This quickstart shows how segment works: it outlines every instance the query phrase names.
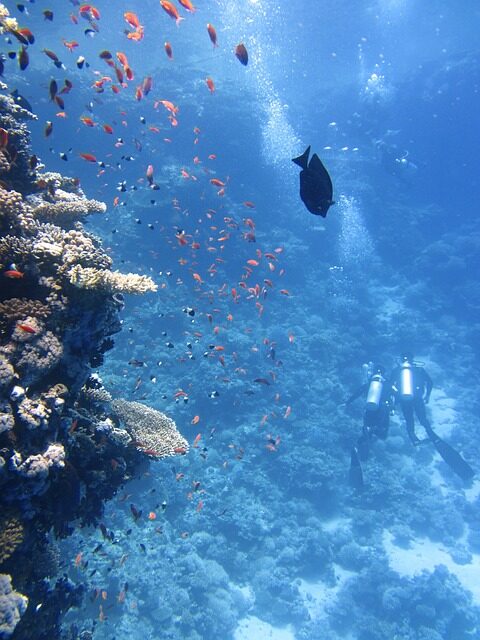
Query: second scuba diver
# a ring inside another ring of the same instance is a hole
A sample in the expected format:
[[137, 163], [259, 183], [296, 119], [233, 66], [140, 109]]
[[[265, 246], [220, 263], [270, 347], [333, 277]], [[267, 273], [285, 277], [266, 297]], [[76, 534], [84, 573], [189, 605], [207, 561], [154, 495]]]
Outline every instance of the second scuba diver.
[[366, 402], [363, 417], [363, 429], [355, 447], [351, 449], [350, 481], [351, 485], [358, 489], [363, 486], [363, 474], [360, 461], [365, 461], [368, 456], [371, 438], [375, 436], [384, 440], [388, 434], [392, 395], [391, 387], [387, 382], [383, 365], [370, 363], [367, 367], [367, 381], [358, 389], [352, 395], [346, 402], [346, 406], [362, 395], [366, 393]]
[[[395, 394], [395, 403], [400, 404], [406, 422], [407, 432], [411, 442], [415, 446], [427, 441], [431, 438], [433, 433], [426, 414], [425, 404], [428, 404], [433, 386], [432, 379], [424, 368], [418, 363], [414, 362], [413, 355], [409, 352], [404, 352], [401, 357], [401, 363], [393, 372], [390, 386]], [[418, 438], [415, 432], [415, 414], [429, 437], [422, 440]]]

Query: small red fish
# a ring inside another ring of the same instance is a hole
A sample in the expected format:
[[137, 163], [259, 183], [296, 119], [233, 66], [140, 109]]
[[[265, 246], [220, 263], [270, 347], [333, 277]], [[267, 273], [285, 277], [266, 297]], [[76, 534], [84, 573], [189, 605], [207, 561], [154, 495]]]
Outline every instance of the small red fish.
[[185, 18], [180, 17], [177, 9], [172, 3], [167, 0], [160, 0], [160, 4], [161, 6], [168, 15], [174, 19], [175, 19], [177, 26], [179, 25], [180, 21], [184, 19]]
[[96, 157], [93, 154], [89, 153], [80, 153], [79, 155], [85, 160], [89, 162], [96, 163], [97, 161]]
[[29, 57], [26, 49], [23, 45], [18, 55], [18, 60], [20, 68], [22, 71], [26, 69], [29, 63]]
[[194, 449], [195, 448], [198, 448], [198, 444], [201, 438], [201, 434], [199, 432], [195, 438], [192, 445]]
[[235, 55], [242, 65], [246, 66], [248, 63], [248, 53], [246, 48], [244, 44], [242, 43], [241, 43], [236, 46], [235, 51]]
[[210, 39], [214, 47], [218, 46], [217, 43], [217, 36], [216, 31], [212, 24], [208, 23], [207, 26], [207, 31]]
[[37, 333], [36, 332], [36, 329], [31, 326], [27, 324], [20, 323], [16, 325], [18, 326], [17, 327], [26, 333], [33, 334]]
[[192, 12], [192, 13], [196, 11], [196, 9], [190, 0], [179, 0], [179, 2], [187, 11]]
[[211, 93], [214, 93], [215, 91], [215, 86], [213, 80], [209, 77], [207, 77], [205, 81]]
[[169, 59], [173, 59], [173, 50], [171, 45], [169, 42], [165, 42], [164, 46], [166, 54]]
[[138, 18], [136, 14], [132, 12], [125, 12], [124, 14], [124, 18], [127, 23], [133, 28], [138, 28], [141, 26]]
[[24, 277], [24, 273], [19, 271], [15, 269], [11, 269], [4, 272], [3, 275], [11, 279], [19, 279]]

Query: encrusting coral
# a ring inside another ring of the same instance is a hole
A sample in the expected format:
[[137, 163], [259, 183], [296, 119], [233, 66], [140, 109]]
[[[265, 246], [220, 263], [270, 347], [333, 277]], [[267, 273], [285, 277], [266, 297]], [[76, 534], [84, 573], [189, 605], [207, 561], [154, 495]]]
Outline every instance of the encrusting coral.
[[188, 443], [178, 431], [175, 422], [160, 412], [140, 403], [118, 399], [111, 403], [115, 412], [124, 424], [126, 429], [134, 441], [138, 449], [149, 455], [159, 458], [169, 457], [180, 453], [185, 454], [188, 450]]
[[5, 640], [11, 637], [21, 617], [24, 613], [27, 607], [28, 602], [28, 598], [21, 594], [13, 590], [10, 575], [4, 574], [0, 574], [0, 640]]

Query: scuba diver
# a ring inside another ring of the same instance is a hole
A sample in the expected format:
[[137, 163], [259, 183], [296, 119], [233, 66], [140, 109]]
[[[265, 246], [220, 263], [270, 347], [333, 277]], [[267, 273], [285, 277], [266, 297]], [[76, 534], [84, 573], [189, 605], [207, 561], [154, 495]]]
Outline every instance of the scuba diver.
[[345, 404], [348, 405], [362, 395], [366, 393], [366, 402], [364, 411], [362, 432], [357, 442], [356, 446], [352, 447], [349, 477], [350, 483], [354, 488], [359, 489], [363, 488], [363, 476], [361, 461], [365, 461], [368, 456], [370, 443], [373, 436], [384, 440], [388, 434], [390, 413], [392, 404], [392, 390], [385, 377], [385, 370], [383, 365], [370, 363], [364, 366], [367, 380], [360, 388], [355, 391]]
[[[433, 382], [429, 375], [420, 363], [414, 362], [413, 354], [406, 352], [401, 355], [401, 365], [395, 369], [392, 375], [391, 386], [395, 394], [395, 404], [400, 404], [406, 423], [408, 435], [412, 444], [416, 446], [424, 442], [428, 442], [431, 435], [433, 433], [426, 414], [425, 405], [428, 404], [433, 386]], [[418, 438], [415, 432], [415, 414], [429, 437], [422, 440]]]
[[[428, 404], [433, 386], [432, 380], [421, 363], [415, 362], [412, 353], [404, 352], [401, 357], [401, 364], [393, 371], [390, 388], [395, 392], [395, 404], [400, 403], [406, 423], [408, 436], [414, 446], [424, 443], [431, 442], [443, 459], [450, 467], [456, 473], [464, 480], [471, 480], [474, 474], [473, 470], [457, 451], [439, 437], [433, 430], [427, 417], [425, 405]], [[415, 414], [426, 432], [427, 437], [421, 440], [415, 433]]]

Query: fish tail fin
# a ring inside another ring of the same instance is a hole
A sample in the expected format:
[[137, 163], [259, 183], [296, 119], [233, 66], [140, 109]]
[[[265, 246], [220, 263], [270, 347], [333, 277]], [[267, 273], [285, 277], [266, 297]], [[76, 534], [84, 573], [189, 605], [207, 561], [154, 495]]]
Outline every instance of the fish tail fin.
[[297, 157], [292, 159], [292, 161], [298, 165], [303, 169], [306, 169], [308, 165], [308, 162], [310, 151], [311, 146], [309, 145], [303, 154]]

